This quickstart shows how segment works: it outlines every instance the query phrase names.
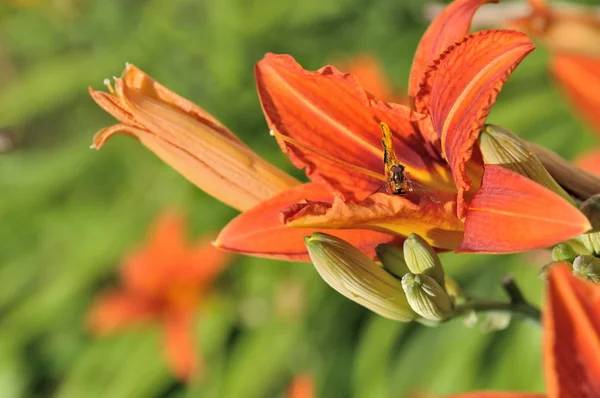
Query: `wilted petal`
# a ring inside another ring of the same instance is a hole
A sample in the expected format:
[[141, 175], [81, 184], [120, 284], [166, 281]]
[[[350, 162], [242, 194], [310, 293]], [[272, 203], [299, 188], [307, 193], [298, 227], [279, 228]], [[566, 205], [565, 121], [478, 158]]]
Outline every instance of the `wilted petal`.
[[[553, 56], [551, 66], [552, 72], [560, 86], [566, 95], [573, 103], [574, 110], [582, 115], [591, 125], [599, 135], [600, 133], [600, 88], [600, 55], [596, 57], [590, 57], [581, 55], [563, 54], [557, 54]], [[597, 48], [600, 48], [600, 37], [596, 43]]]
[[370, 196], [359, 204], [345, 202], [337, 196], [332, 203], [324, 202], [314, 202], [300, 203], [283, 211], [284, 220], [289, 227], [299, 227], [321, 228], [329, 230], [360, 228], [386, 232], [400, 236], [406, 236], [412, 233], [418, 234], [434, 247], [445, 249], [455, 249], [462, 239], [463, 224], [456, 216], [456, 203], [446, 199], [443, 204], [436, 204], [423, 197], [420, 204], [416, 204], [403, 197], [379, 193]]
[[414, 98], [420, 90], [419, 86], [423, 77], [425, 71], [430, 63], [434, 61], [437, 57], [451, 45], [461, 40], [464, 36], [468, 35], [473, 16], [479, 7], [486, 3], [494, 3], [500, 0], [456, 0], [450, 4], [436, 17], [422, 37], [415, 54], [409, 80], [409, 95]]
[[128, 65], [122, 78], [115, 81], [115, 94], [109, 94], [90, 90], [91, 97], [100, 105], [124, 123], [100, 130], [94, 138], [94, 147], [100, 149], [109, 138], [118, 133], [129, 135], [136, 138], [164, 161], [175, 169], [196, 185], [218, 199], [240, 210], [244, 210], [288, 188], [297, 185], [297, 181], [261, 158], [213, 118], [199, 108], [166, 89], [132, 66]]
[[[316, 229], [304, 228], [289, 228], [284, 225], [281, 219], [281, 210], [302, 201], [333, 201], [333, 196], [327, 187], [316, 183], [308, 183], [289, 190], [241, 214], [230, 222], [220, 233], [214, 244], [219, 248], [248, 255], [298, 261], [309, 261], [308, 253], [303, 238], [313, 233]], [[398, 238], [385, 233], [365, 230], [350, 230], [346, 231], [334, 231], [330, 233], [349, 242], [371, 257], [375, 256], [375, 246], [381, 243], [402, 242]]]
[[[416, 131], [412, 122], [415, 118], [407, 107], [385, 103], [366, 93], [355, 76], [341, 73], [332, 66], [327, 66], [316, 72], [305, 71], [291, 56], [269, 54], [256, 65], [255, 72], [259, 96], [270, 128], [282, 135], [298, 142], [301, 146], [289, 143], [278, 137], [279, 143], [297, 167], [306, 169], [306, 173], [313, 181], [325, 183], [343, 194], [348, 199], [361, 198], [378, 189], [385, 180], [379, 121], [387, 122], [394, 134], [394, 146], [400, 160], [415, 179], [427, 186], [436, 189], [453, 189], [447, 170], [438, 159], [434, 160], [427, 151], [425, 142]], [[348, 165], [357, 166], [375, 175], [369, 176]]]
[[442, 153], [449, 163], [459, 194], [459, 204], [461, 204], [462, 194], [471, 188], [471, 181], [467, 176], [466, 163], [472, 157], [473, 147], [488, 114], [498, 95], [501, 88], [511, 73], [525, 56], [535, 48], [530, 39], [524, 34], [512, 31], [483, 31], [471, 35], [448, 49], [427, 69], [416, 99], [417, 110], [430, 113], [435, 130], [441, 138]]
[[156, 317], [158, 309], [149, 302], [141, 300], [124, 292], [116, 291], [109, 291], [101, 295], [96, 301], [89, 312], [87, 322], [92, 333], [100, 335], [107, 334], [150, 320]]
[[173, 371], [178, 378], [184, 381], [188, 381], [200, 371], [200, 362], [197, 357], [196, 348], [193, 339], [193, 324], [194, 314], [190, 312], [183, 312], [179, 313], [169, 313], [164, 320], [164, 328], [165, 354]]
[[558, 266], [551, 269], [549, 276], [549, 286], [547, 292], [547, 307], [544, 318], [544, 328], [546, 335], [544, 341], [547, 390], [550, 397], [563, 398], [575, 397], [580, 398], [595, 398], [600, 396], [600, 286], [579, 280], [572, 275], [566, 266]]
[[486, 165], [481, 186], [472, 201], [468, 210], [465, 225], [465, 238], [456, 252], [505, 253], [522, 251], [550, 246], [572, 238], [590, 229], [590, 223], [584, 215], [566, 200], [548, 189], [519, 174], [499, 166]]

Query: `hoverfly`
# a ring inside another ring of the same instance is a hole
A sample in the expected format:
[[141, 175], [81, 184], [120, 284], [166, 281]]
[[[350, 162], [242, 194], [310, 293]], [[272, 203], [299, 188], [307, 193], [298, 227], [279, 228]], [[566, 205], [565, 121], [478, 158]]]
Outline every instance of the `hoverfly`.
[[388, 125], [384, 122], [380, 122], [382, 133], [382, 143], [384, 151], [384, 161], [385, 173], [388, 179], [382, 188], [376, 192], [387, 191], [396, 195], [405, 196], [410, 192], [418, 193], [421, 196], [425, 196], [435, 203], [441, 203], [439, 197], [411, 179], [409, 177], [404, 166], [398, 161], [393, 148], [392, 137], [392, 133]]
[[380, 122], [383, 137], [382, 141], [384, 152], [384, 158], [385, 176], [368, 169], [334, 158], [330, 156], [282, 134], [274, 130], [270, 130], [270, 135], [274, 136], [286, 142], [314, 153], [337, 164], [353, 169], [366, 175], [384, 182], [381, 188], [374, 192], [373, 194], [382, 192], [401, 196], [405, 196], [409, 193], [414, 193], [428, 198], [435, 203], [441, 203], [439, 197], [411, 179], [405, 170], [405, 166], [400, 163], [396, 157], [393, 147], [392, 140], [392, 133], [388, 125], [384, 122]]

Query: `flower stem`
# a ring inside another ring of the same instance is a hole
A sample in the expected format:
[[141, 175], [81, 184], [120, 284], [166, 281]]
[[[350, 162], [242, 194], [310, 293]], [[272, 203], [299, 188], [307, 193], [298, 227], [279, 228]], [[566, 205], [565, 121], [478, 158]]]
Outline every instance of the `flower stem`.
[[539, 309], [527, 303], [514, 304], [509, 302], [494, 301], [488, 300], [472, 300], [474, 301], [459, 305], [455, 309], [457, 315], [461, 315], [470, 311], [481, 312], [500, 312], [520, 315], [539, 324], [541, 321], [541, 313]]
[[511, 275], [506, 275], [501, 282], [504, 289], [510, 298], [510, 302], [474, 299], [466, 303], [459, 305], [455, 308], [457, 315], [461, 315], [470, 311], [481, 312], [502, 312], [520, 315], [539, 324], [541, 323], [541, 313], [539, 309], [527, 302], [518, 286]]

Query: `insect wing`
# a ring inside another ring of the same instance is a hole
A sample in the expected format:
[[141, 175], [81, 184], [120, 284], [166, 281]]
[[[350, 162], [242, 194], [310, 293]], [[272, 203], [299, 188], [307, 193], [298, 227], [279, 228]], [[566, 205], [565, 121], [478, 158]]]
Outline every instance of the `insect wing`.
[[406, 177], [407, 187], [410, 192], [414, 192], [427, 197], [433, 202], [436, 203], [441, 203], [441, 201], [439, 197], [421, 185], [411, 180], [410, 178]]

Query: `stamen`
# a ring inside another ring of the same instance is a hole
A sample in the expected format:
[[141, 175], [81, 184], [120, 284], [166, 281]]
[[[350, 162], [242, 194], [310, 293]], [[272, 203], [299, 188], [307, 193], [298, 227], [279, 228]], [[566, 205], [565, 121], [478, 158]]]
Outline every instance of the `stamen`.
[[110, 94], [115, 94], [115, 92], [112, 86], [110, 79], [106, 78], [103, 82], [104, 84], [107, 88]]
[[289, 137], [285, 136], [273, 129], [270, 131], [270, 135], [274, 136], [286, 142], [309, 151], [330, 161], [340, 165], [351, 169], [359, 172], [368, 176], [379, 180], [387, 183], [388, 179], [384, 176], [365, 168], [360, 167], [336, 158], [312, 148]]

